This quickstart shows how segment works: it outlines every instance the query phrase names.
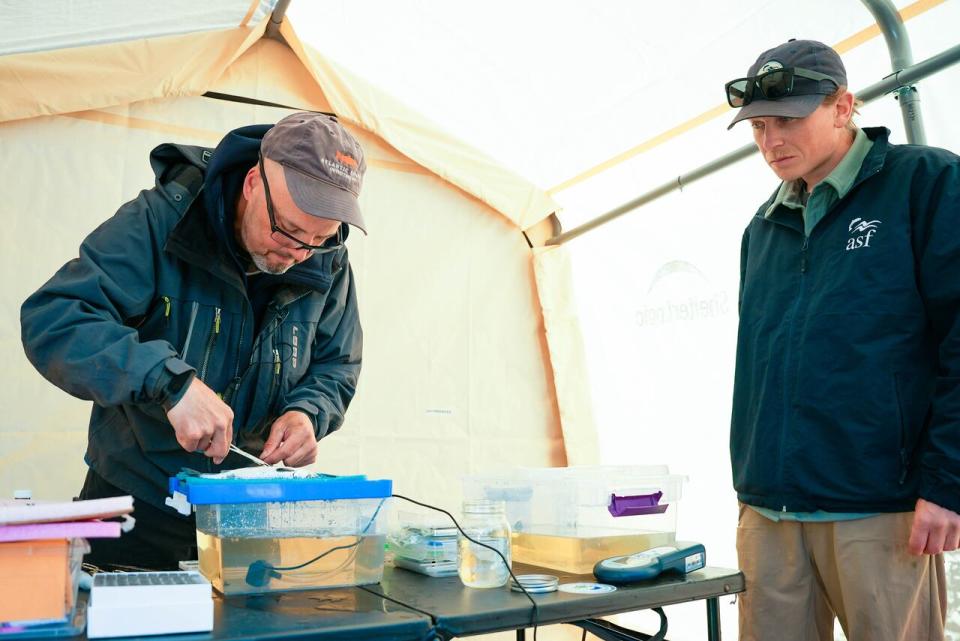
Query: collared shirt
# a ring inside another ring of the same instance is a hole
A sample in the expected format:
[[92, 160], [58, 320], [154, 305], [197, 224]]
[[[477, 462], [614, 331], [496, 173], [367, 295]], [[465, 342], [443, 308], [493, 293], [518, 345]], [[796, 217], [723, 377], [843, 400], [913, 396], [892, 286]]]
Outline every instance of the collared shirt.
[[812, 192], [807, 192], [806, 185], [802, 179], [782, 183], [773, 202], [764, 214], [768, 219], [779, 206], [797, 210], [804, 220], [804, 233], [808, 237], [814, 228], [834, 204], [845, 196], [852, 187], [864, 160], [874, 144], [862, 130], [858, 129], [851, 147], [831, 173], [822, 181], [815, 186]]
[[[803, 179], [782, 183], [774, 201], [764, 214], [767, 218], [780, 206], [796, 210], [803, 218], [805, 235], [808, 236], [833, 205], [849, 192], [873, 143], [862, 129], [858, 129], [851, 147], [831, 173], [808, 194]], [[832, 521], [851, 520], [876, 516], [872, 513], [842, 513], [821, 511], [809, 512], [786, 512], [750, 505], [749, 507], [772, 521], [827, 522]]]

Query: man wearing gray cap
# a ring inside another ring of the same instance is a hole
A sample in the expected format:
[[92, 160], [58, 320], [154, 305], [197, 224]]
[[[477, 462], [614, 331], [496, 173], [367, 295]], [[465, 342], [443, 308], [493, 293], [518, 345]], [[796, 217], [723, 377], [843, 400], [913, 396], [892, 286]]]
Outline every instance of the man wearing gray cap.
[[353, 277], [344, 243], [351, 226], [364, 230], [358, 199], [366, 165], [360, 145], [333, 116], [298, 112], [273, 125], [248, 126], [230, 132], [215, 150], [172, 144], [159, 145], [149, 156], [157, 184], [128, 203], [87, 237], [74, 258], [22, 304], [22, 337], [27, 357], [47, 379], [76, 397], [94, 401], [85, 460], [89, 468], [80, 498], [133, 494], [138, 527], [118, 540], [95, 540], [88, 560], [102, 567], [176, 568], [179, 561], [196, 557], [194, 523], [166, 505], [168, 478], [187, 468], [207, 473], [248, 465], [246, 459], [228, 450], [232, 443], [270, 463], [300, 466], [315, 462], [317, 441], [340, 427], [356, 388], [360, 369], [362, 341]]
[[960, 545], [960, 215], [960, 157], [942, 149], [889, 143], [887, 128], [859, 128], [852, 122], [855, 106], [842, 61], [833, 49], [819, 42], [793, 40], [762, 53], [745, 76], [726, 83], [728, 103], [739, 110], [730, 126], [747, 119], [763, 158], [782, 182], [747, 225], [741, 247], [740, 316], [731, 430], [732, 472], [740, 506], [736, 548], [748, 585], [740, 600], [740, 635], [745, 640], [832, 640], [835, 617], [851, 641], [943, 639], [946, 606], [943, 553]]

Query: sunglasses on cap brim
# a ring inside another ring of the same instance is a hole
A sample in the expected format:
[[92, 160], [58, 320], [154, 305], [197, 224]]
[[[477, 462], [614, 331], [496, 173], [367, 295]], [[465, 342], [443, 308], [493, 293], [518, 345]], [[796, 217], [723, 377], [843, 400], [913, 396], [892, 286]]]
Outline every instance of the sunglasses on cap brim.
[[[789, 67], [774, 70], [753, 76], [733, 80], [725, 84], [728, 105], [734, 108], [739, 108], [749, 104], [755, 99], [777, 100], [794, 95], [800, 95], [829, 94], [839, 88], [839, 84], [833, 77], [798, 67]], [[794, 81], [796, 77], [817, 81], [817, 85], [801, 87], [795, 85]], [[819, 81], [831, 81], [835, 87], [828, 91], [822, 90]]]

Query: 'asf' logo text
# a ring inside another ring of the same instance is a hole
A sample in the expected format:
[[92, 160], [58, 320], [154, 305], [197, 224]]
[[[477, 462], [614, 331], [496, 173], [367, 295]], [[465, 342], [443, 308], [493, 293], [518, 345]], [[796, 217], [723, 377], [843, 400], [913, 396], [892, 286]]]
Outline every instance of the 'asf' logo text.
[[846, 246], [846, 251], [854, 250], [863, 247], [870, 247], [870, 240], [877, 232], [877, 226], [882, 222], [878, 220], [867, 221], [857, 217], [850, 222], [848, 229], [851, 236], [848, 240]]

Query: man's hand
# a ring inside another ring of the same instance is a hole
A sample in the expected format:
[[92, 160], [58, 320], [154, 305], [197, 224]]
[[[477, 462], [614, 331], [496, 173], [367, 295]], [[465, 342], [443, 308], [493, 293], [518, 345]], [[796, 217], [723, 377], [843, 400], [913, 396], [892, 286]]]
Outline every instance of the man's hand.
[[960, 548], [960, 515], [921, 498], [917, 500], [912, 528], [908, 545], [909, 552], [914, 555], [927, 554], [938, 554], [945, 551], [952, 551]]
[[193, 378], [187, 391], [177, 404], [167, 412], [167, 416], [176, 434], [178, 443], [188, 452], [202, 451], [206, 456], [212, 458], [216, 464], [220, 464], [227, 455], [232, 438], [232, 423], [234, 416], [232, 409], [219, 398], [216, 393], [197, 378]]
[[317, 455], [317, 443], [312, 422], [303, 412], [292, 410], [285, 413], [276, 420], [271, 427], [270, 433], [260, 457], [265, 463], [274, 464], [282, 461], [286, 466], [297, 467], [304, 466], [315, 462]]

